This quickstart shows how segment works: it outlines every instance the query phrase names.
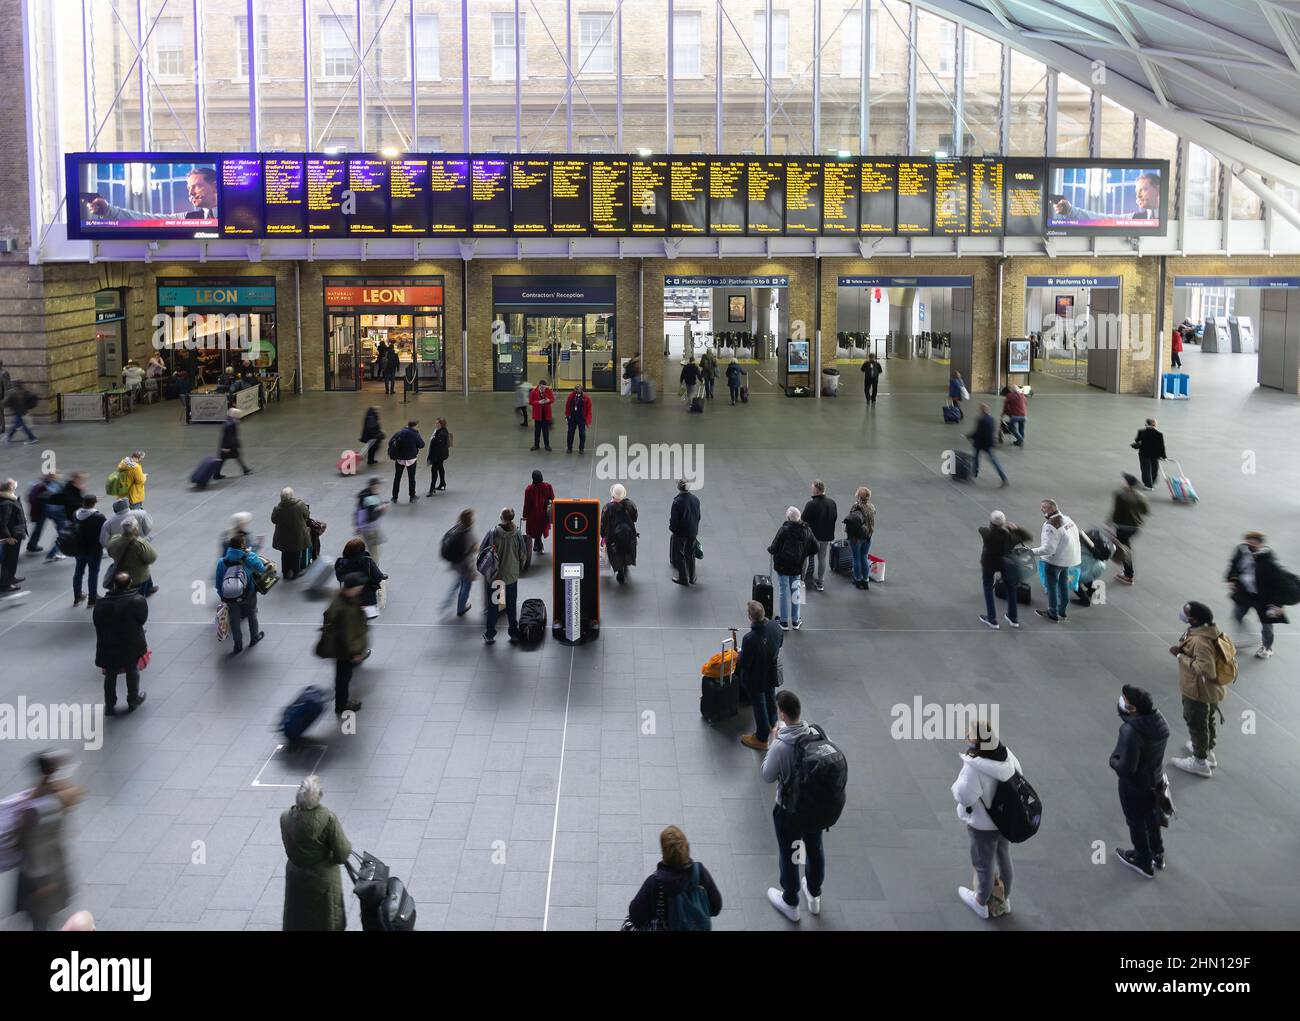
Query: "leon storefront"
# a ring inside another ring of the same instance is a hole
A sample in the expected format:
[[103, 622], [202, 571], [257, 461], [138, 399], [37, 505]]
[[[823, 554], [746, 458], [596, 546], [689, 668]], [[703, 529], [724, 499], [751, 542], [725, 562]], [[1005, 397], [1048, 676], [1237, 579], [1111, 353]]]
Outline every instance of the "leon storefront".
[[326, 319], [325, 340], [325, 389], [330, 390], [356, 390], [382, 387], [382, 368], [377, 361], [381, 344], [396, 350], [400, 361], [399, 378], [414, 367], [419, 389], [444, 390], [446, 385], [444, 333], [444, 277], [438, 276], [372, 278], [354, 277], [326, 277], [323, 282]]

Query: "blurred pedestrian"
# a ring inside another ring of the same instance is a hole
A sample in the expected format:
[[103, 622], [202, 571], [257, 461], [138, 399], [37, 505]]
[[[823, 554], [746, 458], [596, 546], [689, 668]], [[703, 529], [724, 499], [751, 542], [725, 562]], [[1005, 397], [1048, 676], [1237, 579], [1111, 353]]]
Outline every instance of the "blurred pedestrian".
[[226, 460], [232, 459], [236, 460], [245, 476], [251, 474], [253, 470], [246, 465], [242, 460], [239, 424], [242, 414], [238, 408], [231, 407], [228, 411], [226, 420], [223, 426], [219, 446], [218, 458], [220, 462], [216, 472], [212, 475], [212, 479], [221, 479], [225, 477], [221, 473]]
[[14, 808], [18, 816], [13, 837], [18, 859], [16, 909], [26, 914], [34, 931], [47, 931], [54, 915], [66, 908], [69, 900], [71, 883], [67, 865], [63, 827], [67, 812], [83, 800], [86, 792], [68, 779], [72, 766], [64, 752], [46, 751], [36, 756], [32, 761], [37, 777], [37, 785], [20, 795], [20, 805]]

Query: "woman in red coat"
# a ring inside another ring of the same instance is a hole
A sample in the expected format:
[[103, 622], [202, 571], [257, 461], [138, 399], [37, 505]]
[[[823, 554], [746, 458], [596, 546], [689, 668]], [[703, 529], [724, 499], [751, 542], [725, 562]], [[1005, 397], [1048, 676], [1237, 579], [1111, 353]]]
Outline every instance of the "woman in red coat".
[[525, 524], [525, 534], [532, 539], [534, 552], [543, 553], [543, 538], [549, 535], [551, 520], [551, 506], [554, 499], [554, 492], [551, 485], [544, 482], [542, 473], [535, 469], [532, 473], [532, 483], [525, 488], [522, 513]]
[[1171, 367], [1176, 368], [1181, 367], [1181, 360], [1180, 355], [1183, 349], [1183, 338], [1181, 330], [1175, 329], [1172, 334], [1171, 345]]

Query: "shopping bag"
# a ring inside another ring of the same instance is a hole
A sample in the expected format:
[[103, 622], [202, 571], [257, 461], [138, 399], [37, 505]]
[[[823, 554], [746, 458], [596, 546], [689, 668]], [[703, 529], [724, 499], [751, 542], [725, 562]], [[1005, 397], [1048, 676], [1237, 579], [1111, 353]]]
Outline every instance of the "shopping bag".
[[214, 623], [218, 642], [224, 641], [230, 635], [230, 626], [228, 608], [223, 602], [219, 607], [216, 614]]

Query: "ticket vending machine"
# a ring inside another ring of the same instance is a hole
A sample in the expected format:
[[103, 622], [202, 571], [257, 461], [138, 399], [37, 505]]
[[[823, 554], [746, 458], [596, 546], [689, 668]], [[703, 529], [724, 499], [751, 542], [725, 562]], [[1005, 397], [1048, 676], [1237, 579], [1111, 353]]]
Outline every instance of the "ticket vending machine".
[[553, 638], [567, 644], [576, 644], [597, 638], [599, 631], [599, 525], [601, 505], [598, 499], [556, 499], [552, 504], [554, 544], [552, 605]]

